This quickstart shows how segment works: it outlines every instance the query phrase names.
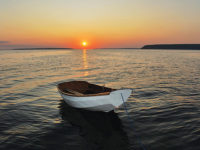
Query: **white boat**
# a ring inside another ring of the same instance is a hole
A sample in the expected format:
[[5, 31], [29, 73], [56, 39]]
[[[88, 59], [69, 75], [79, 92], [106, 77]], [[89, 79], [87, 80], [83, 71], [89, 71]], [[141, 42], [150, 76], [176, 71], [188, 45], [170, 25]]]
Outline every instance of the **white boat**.
[[66, 82], [58, 84], [57, 87], [60, 94], [64, 100], [67, 104], [73, 107], [78, 108], [94, 111], [99, 111], [108, 112], [116, 108], [117, 108], [125, 102], [126, 102], [129, 96], [131, 95], [132, 91], [131, 89], [114, 89], [89, 83], [85, 81], [69, 81], [71, 82]]

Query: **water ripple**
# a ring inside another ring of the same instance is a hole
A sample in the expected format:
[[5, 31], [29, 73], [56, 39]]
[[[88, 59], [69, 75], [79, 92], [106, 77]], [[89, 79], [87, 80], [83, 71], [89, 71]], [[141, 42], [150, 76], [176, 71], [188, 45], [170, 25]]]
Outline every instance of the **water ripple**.
[[[171, 149], [192, 150], [199, 150], [200, 146], [200, 119], [200, 91], [200, 51], [192, 51], [132, 50], [102, 50], [68, 50], [64, 51], [60, 50], [50, 51], [0, 51], [0, 111], [1, 120], [0, 123], [0, 149], [14, 149], [18, 150], [27, 149], [37, 150], [50, 149], [85, 149], [90, 150], [104, 149], [108, 150], [117, 149], [141, 149], [137, 139], [141, 141], [148, 150], [167, 150]], [[127, 103], [127, 105], [131, 120], [129, 120], [122, 106], [109, 114], [102, 113], [90, 112], [72, 108], [65, 104], [58, 93], [55, 85], [59, 83], [73, 80], [86, 80], [90, 82], [115, 88], [128, 87], [134, 89], [132, 94]]]

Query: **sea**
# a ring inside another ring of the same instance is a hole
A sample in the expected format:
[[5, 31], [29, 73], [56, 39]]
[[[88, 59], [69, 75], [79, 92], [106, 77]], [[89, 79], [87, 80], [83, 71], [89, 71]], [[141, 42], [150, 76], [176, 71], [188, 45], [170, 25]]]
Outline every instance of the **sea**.
[[[52, 50], [0, 50], [0, 150], [200, 150], [200, 51], [196, 50], [157, 50], [127, 49], [102, 49], [86, 50], [71, 49], [65, 50], [54, 49]], [[65, 103], [57, 91], [57, 84], [74, 80], [79, 80], [117, 89], [124, 88], [131, 88], [133, 91], [126, 104], [126, 109], [122, 106], [108, 113], [99, 112], [95, 112], [72, 108]]]

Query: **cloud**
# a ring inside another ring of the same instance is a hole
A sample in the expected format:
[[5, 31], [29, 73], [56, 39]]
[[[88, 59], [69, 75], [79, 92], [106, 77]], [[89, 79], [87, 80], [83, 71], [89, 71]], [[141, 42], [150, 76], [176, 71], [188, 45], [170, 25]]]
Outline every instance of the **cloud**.
[[0, 44], [4, 44], [11, 43], [9, 41], [0, 41]]

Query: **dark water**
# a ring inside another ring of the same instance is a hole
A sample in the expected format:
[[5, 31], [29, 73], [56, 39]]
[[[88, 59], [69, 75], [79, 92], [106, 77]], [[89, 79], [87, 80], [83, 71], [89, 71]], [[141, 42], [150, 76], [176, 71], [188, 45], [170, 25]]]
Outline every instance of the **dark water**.
[[[141, 141], [147, 150], [200, 150], [200, 51], [189, 51], [179, 50], [177, 51], [159, 50], [56, 50], [54, 51], [0, 51], [0, 149], [4, 150], [42, 150], [46, 149], [73, 150], [124, 150], [141, 149]], [[75, 109], [70, 107], [63, 102], [56, 89], [58, 83], [72, 80], [85, 80], [90, 82], [115, 88], [129, 87], [134, 89], [133, 95], [128, 100], [127, 105], [131, 120], [129, 120], [123, 108], [117, 109], [113, 112], [108, 113], [92, 112]]]

